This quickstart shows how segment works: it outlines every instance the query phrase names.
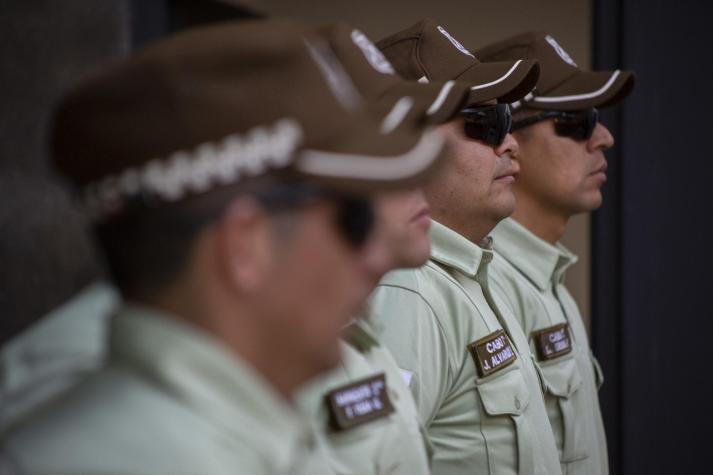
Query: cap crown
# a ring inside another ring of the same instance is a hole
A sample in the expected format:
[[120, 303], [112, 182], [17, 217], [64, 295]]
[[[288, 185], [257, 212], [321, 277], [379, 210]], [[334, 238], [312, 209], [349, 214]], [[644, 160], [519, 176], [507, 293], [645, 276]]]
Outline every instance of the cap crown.
[[430, 80], [443, 80], [456, 79], [469, 69], [481, 62], [442, 27], [433, 20], [425, 19], [406, 29], [379, 41], [377, 45], [391, 62], [395, 68], [405, 79], [418, 80], [425, 77]]
[[340, 89], [329, 83], [329, 75], [339, 75], [328, 58], [322, 58], [318, 47], [308, 49], [302, 36], [303, 26], [273, 20], [231, 24], [193, 30], [173, 36], [145, 49], [130, 59], [122, 60], [90, 77], [64, 100], [57, 113], [53, 135], [53, 155], [57, 167], [80, 185], [178, 152], [195, 150], [206, 144], [241, 146], [244, 165], [256, 174], [268, 168], [270, 164], [285, 165], [295, 150], [331, 136], [346, 124], [346, 111], [355, 93], [342, 85]]
[[315, 32], [321, 37], [328, 41], [336, 56], [347, 70], [357, 90], [367, 97], [377, 98], [386, 92], [389, 88], [402, 82], [391, 63], [366, 35], [359, 30], [343, 22], [337, 22], [318, 28]]
[[536, 59], [540, 66], [540, 73], [536, 88], [539, 94], [545, 94], [579, 72], [579, 68], [569, 55], [556, 41], [553, 37], [542, 31], [533, 31], [512, 37], [477, 50], [479, 57], [485, 61], [505, 61], [515, 59]]

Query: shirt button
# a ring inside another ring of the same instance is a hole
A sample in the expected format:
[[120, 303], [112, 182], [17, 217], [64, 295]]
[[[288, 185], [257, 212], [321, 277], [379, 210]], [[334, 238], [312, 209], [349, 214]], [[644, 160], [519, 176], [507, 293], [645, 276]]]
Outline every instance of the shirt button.
[[516, 409], [519, 410], [521, 409], [521, 403], [518, 397], [515, 397], [514, 400]]

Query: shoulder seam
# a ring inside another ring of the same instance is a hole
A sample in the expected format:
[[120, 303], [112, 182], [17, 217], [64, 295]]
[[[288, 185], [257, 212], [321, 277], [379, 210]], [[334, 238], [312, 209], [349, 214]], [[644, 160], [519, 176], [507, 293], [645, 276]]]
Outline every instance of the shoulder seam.
[[[440, 317], [431, 304], [422, 294], [415, 290], [403, 286], [392, 284], [380, 284], [376, 287], [387, 287], [402, 290], [417, 295], [420, 299], [428, 308], [433, 315], [435, 319], [440, 336], [447, 345], [449, 340], [446, 335], [443, 324]], [[454, 378], [454, 373], [453, 369], [454, 365], [448, 356], [448, 366], [449, 378], [452, 382]]]

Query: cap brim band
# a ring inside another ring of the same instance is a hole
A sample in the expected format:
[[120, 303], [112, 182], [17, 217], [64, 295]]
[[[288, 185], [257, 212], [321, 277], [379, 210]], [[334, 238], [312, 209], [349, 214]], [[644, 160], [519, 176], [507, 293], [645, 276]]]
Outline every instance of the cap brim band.
[[496, 79], [487, 83], [483, 84], [475, 85], [470, 87], [471, 90], [477, 90], [495, 86], [501, 83], [509, 78], [522, 62], [522, 60], [517, 60], [505, 73]]
[[449, 95], [453, 89], [455, 85], [455, 81], [447, 81], [442, 87], [438, 95], [435, 99], [430, 105], [426, 111], [426, 116], [432, 116], [438, 113], [439, 110], [442, 109]]
[[397, 101], [386, 115], [381, 122], [380, 130], [382, 134], [386, 134], [390, 133], [406, 122], [410, 112], [413, 110], [414, 104], [414, 100], [410, 97], [406, 96], [401, 98]]
[[428, 83], [419, 83], [415, 81], [404, 81], [393, 87], [380, 99], [393, 102], [397, 98], [405, 96], [413, 98], [414, 106], [411, 116], [418, 124], [439, 124], [449, 121], [457, 115], [465, 103], [468, 93], [468, 89], [465, 85], [452, 81], [439, 81]]
[[533, 89], [539, 76], [539, 67], [536, 61], [530, 60], [519, 60], [515, 61], [493, 62], [480, 63], [471, 67], [465, 71], [456, 79], [460, 82], [468, 84], [470, 91], [468, 102], [474, 104], [495, 100], [506, 103], [513, 102], [523, 97]]
[[[357, 192], [368, 191], [368, 188], [387, 189], [399, 188], [416, 184], [427, 176], [442, 155], [444, 140], [438, 131], [431, 130], [421, 134], [416, 142], [401, 153], [380, 155], [309, 149], [304, 150], [298, 155], [295, 167], [299, 172], [327, 182], [338, 182], [340, 188], [349, 188]], [[376, 136], [371, 140], [379, 140]], [[402, 131], [393, 135], [400, 135]]]
[[591, 107], [605, 107], [617, 103], [626, 97], [633, 89], [635, 78], [632, 72], [617, 70], [613, 71], [582, 71], [574, 75], [552, 90], [540, 95], [536, 95], [524, 102], [527, 107], [539, 109], [568, 110], [579, 110]]

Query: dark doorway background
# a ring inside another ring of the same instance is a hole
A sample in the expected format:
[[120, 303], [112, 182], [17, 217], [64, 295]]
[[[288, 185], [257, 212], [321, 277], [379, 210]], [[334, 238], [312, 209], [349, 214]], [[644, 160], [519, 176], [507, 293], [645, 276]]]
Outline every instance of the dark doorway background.
[[713, 12], [713, 4], [699, 0], [669, 1], [597, 0], [594, 5], [594, 66], [599, 69], [620, 67], [637, 71], [638, 82], [634, 93], [619, 110], [604, 114], [604, 121], [611, 126], [620, 144], [610, 157], [609, 180], [605, 190], [605, 206], [594, 215], [592, 240], [593, 252], [592, 300], [594, 349], [608, 377], [601, 395], [608, 435], [613, 474], [649, 474], [710, 473], [710, 430], [713, 419], [706, 406], [713, 398], [713, 344], [713, 312], [710, 301], [713, 294], [713, 227], [711, 223], [713, 156], [709, 143], [713, 124], [710, 115], [713, 110], [710, 19]]

